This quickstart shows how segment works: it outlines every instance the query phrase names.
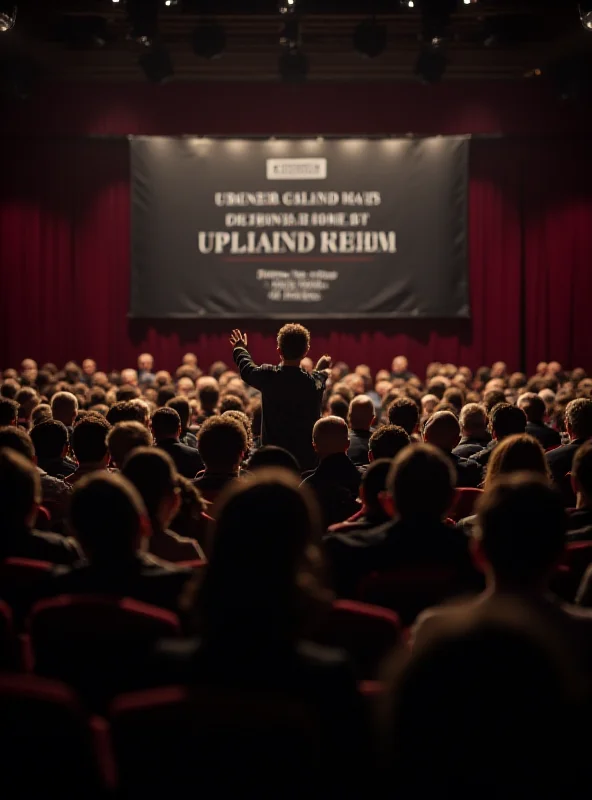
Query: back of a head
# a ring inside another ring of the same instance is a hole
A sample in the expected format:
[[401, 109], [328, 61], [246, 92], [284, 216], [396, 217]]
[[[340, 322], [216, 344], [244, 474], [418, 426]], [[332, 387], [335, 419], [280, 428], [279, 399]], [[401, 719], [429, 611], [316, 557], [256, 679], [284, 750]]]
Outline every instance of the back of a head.
[[250, 451], [253, 445], [253, 436], [251, 419], [249, 417], [244, 411], [236, 410], [228, 410], [223, 412], [223, 415], [236, 420], [244, 427], [247, 438], [247, 451]]
[[222, 637], [229, 631], [241, 636], [256, 627], [268, 641], [294, 636], [298, 574], [305, 564], [308, 548], [320, 540], [320, 512], [310, 493], [299, 488], [299, 477], [282, 469], [263, 469], [241, 481], [231, 484], [218, 499], [215, 528], [207, 552], [209, 564], [202, 593], [201, 603], [206, 635]]
[[290, 323], [283, 326], [279, 331], [277, 337], [277, 345], [281, 355], [284, 360], [296, 360], [300, 361], [308, 352], [310, 345], [310, 332], [303, 326], [296, 323]]
[[155, 522], [157, 513], [163, 499], [174, 491], [177, 483], [177, 472], [174, 464], [169, 454], [155, 447], [140, 447], [129, 454], [122, 467], [122, 473], [136, 488], [141, 496], [151, 521]]
[[106, 439], [108, 433], [111, 427], [107, 420], [97, 415], [92, 414], [85, 417], [75, 425], [72, 433], [71, 442], [72, 449], [79, 464], [98, 464], [104, 461], [108, 453]]
[[485, 392], [483, 400], [486, 411], [489, 416], [495, 406], [501, 403], [505, 403], [505, 393], [501, 390], [493, 389]]
[[356, 430], [369, 430], [375, 416], [375, 408], [372, 400], [368, 395], [362, 394], [357, 396], [350, 402], [349, 409], [349, 424], [351, 429]]
[[221, 416], [212, 416], [205, 420], [198, 432], [198, 450], [207, 469], [216, 472], [230, 472], [237, 468], [247, 449], [247, 437], [244, 426], [237, 420], [226, 414]]
[[198, 398], [201, 406], [204, 411], [213, 411], [217, 406], [219, 399], [219, 388], [217, 382], [212, 379], [212, 381], [201, 385], [198, 390]]
[[129, 560], [139, 547], [142, 530], [142, 516], [146, 515], [144, 504], [136, 488], [122, 475], [105, 472], [96, 473], [83, 477], [74, 488], [69, 508], [68, 521], [71, 528], [88, 558], [93, 562], [102, 562], [115, 571], [118, 563], [121, 559]]
[[521, 606], [509, 605], [488, 616], [463, 619], [455, 626], [416, 649], [406, 664], [395, 673], [388, 702], [389, 761], [393, 774], [403, 781], [402, 792], [405, 797], [411, 788], [415, 796], [454, 797], [462, 800], [534, 797], [547, 799], [561, 796], [568, 783], [565, 775], [572, 769], [564, 759], [568, 752], [564, 731], [570, 720], [572, 664], [564, 656], [553, 632], [533, 621]]
[[364, 503], [368, 511], [377, 511], [381, 509], [380, 498], [380, 494], [386, 490], [387, 480], [391, 465], [391, 460], [387, 458], [375, 460], [370, 463], [363, 475], [361, 485], [364, 499]]
[[317, 420], [313, 428], [313, 445], [317, 453], [321, 459], [332, 455], [345, 453], [348, 449], [349, 445], [349, 436], [347, 424], [341, 417], [333, 416], [328, 416]]
[[167, 401], [165, 407], [174, 409], [180, 417], [182, 430], [185, 431], [189, 425], [191, 408], [188, 399], [184, 396], [177, 395], [177, 396]]
[[539, 423], [539, 424], [543, 422], [546, 411], [546, 406], [544, 400], [538, 395], [533, 392], [527, 392], [521, 395], [520, 395], [517, 401], [517, 407], [523, 410], [526, 416], [528, 422]]
[[251, 456], [248, 463], [248, 471], [253, 472], [266, 468], [279, 468], [284, 469], [296, 475], [300, 476], [300, 467], [295, 457], [286, 449], [278, 446], [270, 445], [266, 445], [255, 451]]
[[487, 415], [485, 409], [479, 403], [468, 403], [461, 410], [459, 422], [462, 433], [471, 436], [475, 436], [484, 435], [487, 431]]
[[30, 435], [21, 428], [13, 426], [0, 428], [0, 448], [8, 448], [20, 454], [30, 461], [33, 461], [35, 457], [35, 450]]
[[176, 390], [174, 385], [170, 384], [162, 385], [158, 390], [156, 403], [158, 408], [161, 408], [165, 406], [167, 402], [177, 396]]
[[152, 443], [152, 437], [149, 430], [143, 425], [136, 421], [123, 421], [114, 425], [107, 435], [107, 445], [112, 461], [117, 467], [121, 467], [128, 454], [137, 448], [142, 447], [149, 447]]
[[578, 485], [578, 489], [584, 493], [587, 498], [592, 499], [592, 442], [586, 442], [578, 448], [573, 460], [571, 471], [573, 481]]
[[565, 544], [566, 516], [561, 496], [543, 477], [534, 473], [517, 473], [510, 475], [500, 476], [487, 490], [480, 499], [477, 510], [478, 514], [477, 536], [480, 540], [483, 553], [499, 581], [524, 588], [545, 578], [561, 556]]
[[242, 398], [235, 394], [227, 393], [221, 399], [219, 405], [220, 415], [227, 411], [233, 410], [244, 411], [244, 404]]
[[450, 411], [438, 411], [428, 419], [424, 428], [424, 438], [427, 443], [435, 446], [448, 453], [452, 451], [458, 444], [460, 437], [460, 427], [459, 422], [454, 413]]
[[388, 408], [388, 419], [390, 424], [400, 426], [410, 435], [414, 433], [417, 428], [419, 421], [419, 410], [416, 403], [408, 397], [399, 397], [392, 402]]
[[[36, 505], [41, 502], [41, 491], [39, 474], [30, 460], [15, 450], [3, 447], [0, 443], [0, 505], [3, 527], [22, 526], [29, 522]], [[2, 546], [2, 537], [0, 537], [0, 553]]]
[[500, 475], [521, 472], [535, 472], [544, 478], [548, 478], [548, 466], [542, 446], [535, 438], [527, 434], [516, 434], [503, 439], [492, 452], [488, 463], [485, 484], [486, 489]]
[[579, 439], [587, 439], [592, 438], [592, 399], [582, 397], [571, 401], [567, 406], [565, 412], [565, 424], [572, 437]]
[[369, 441], [369, 453], [372, 457], [372, 460], [385, 459], [392, 459], [402, 450], [410, 444], [410, 436], [401, 426], [388, 424], [380, 427], [371, 434]]
[[465, 398], [465, 393], [457, 387], [450, 387], [444, 392], [443, 401], [452, 405], [455, 409], [457, 415], [459, 415], [463, 407]]
[[2, 397], [0, 400], [0, 427], [16, 425], [18, 420], [18, 416], [19, 404], [15, 401], [11, 399]]
[[349, 412], [349, 404], [340, 394], [334, 394], [327, 400], [327, 408], [330, 415], [339, 417], [347, 421]]
[[60, 391], [53, 395], [51, 399], [51, 405], [53, 418], [62, 422], [66, 425], [71, 425], [74, 418], [78, 410], [78, 401], [75, 395], [70, 392]]
[[526, 429], [527, 419], [523, 410], [506, 402], [502, 402], [497, 404], [492, 410], [490, 416], [490, 422], [492, 433], [498, 441], [510, 435], [524, 433]]
[[177, 438], [182, 427], [181, 422], [181, 418], [175, 409], [168, 407], [163, 407], [156, 410], [152, 416], [151, 425], [155, 440], [158, 441], [170, 438]]
[[107, 414], [106, 419], [112, 425], [126, 421], [135, 421], [142, 423], [145, 417], [145, 411], [135, 400], [120, 400], [112, 405]]
[[394, 501], [396, 512], [402, 519], [423, 518], [433, 520], [442, 519], [452, 503], [456, 478], [453, 467], [448, 458], [437, 448], [428, 444], [420, 444], [406, 448], [396, 456], [389, 473], [387, 487]]
[[42, 403], [34, 408], [31, 414], [31, 424], [33, 427], [43, 422], [53, 419], [52, 415], [51, 406], [46, 403]]
[[45, 459], [52, 459], [61, 457], [65, 448], [68, 443], [68, 431], [65, 425], [60, 421], [51, 419], [36, 425], [30, 430], [30, 436], [34, 446], [37, 457]]

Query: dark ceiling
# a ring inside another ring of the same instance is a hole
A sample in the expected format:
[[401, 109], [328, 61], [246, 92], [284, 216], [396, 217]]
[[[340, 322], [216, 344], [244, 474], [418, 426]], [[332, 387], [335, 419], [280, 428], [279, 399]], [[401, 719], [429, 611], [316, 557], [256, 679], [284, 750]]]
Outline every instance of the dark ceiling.
[[[580, 23], [577, 0], [482, 0], [466, 5], [459, 0], [446, 31], [444, 47], [448, 62], [445, 79], [521, 79], [535, 70], [568, 58], [588, 59], [592, 48], [592, 32], [587, 32]], [[18, 59], [34, 61], [43, 77], [57, 81], [122, 81], [147, 80], [137, 62], [144, 48], [129, 38], [129, 23], [124, 0], [20, 0], [15, 29], [0, 35], [0, 63]], [[299, 38], [309, 63], [308, 80], [411, 80], [422, 43], [421, 2], [433, 5], [440, 0], [416, 0], [414, 9], [404, 8], [398, 0], [298, 0]], [[159, 5], [158, 32], [153, 41], [170, 52], [176, 80], [278, 80], [279, 32], [288, 15], [278, 14], [278, 0], [182, 0], [167, 8], [163, 0], [140, 0], [149, 6], [153, 2]], [[224, 26], [227, 42], [220, 58], [197, 57], [191, 46], [191, 31], [200, 23], [215, 21]], [[364, 57], [353, 48], [354, 28], [374, 13], [379, 24], [386, 26], [386, 50], [374, 58]], [[103, 25], [102, 46], [87, 33]]]

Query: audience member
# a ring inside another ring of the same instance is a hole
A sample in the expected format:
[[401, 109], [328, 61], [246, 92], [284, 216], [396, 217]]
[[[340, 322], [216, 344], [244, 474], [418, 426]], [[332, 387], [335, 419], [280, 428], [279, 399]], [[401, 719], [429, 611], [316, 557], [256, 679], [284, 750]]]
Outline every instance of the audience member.
[[69, 444], [68, 430], [65, 425], [57, 420], [51, 419], [34, 426], [30, 432], [30, 436], [35, 450], [37, 464], [39, 468], [54, 477], [63, 479], [74, 472], [77, 465], [67, 457]]
[[244, 427], [247, 438], [247, 445], [246, 456], [249, 456], [252, 450], [254, 445], [252, 427], [250, 418], [245, 412], [238, 410], [228, 410], [223, 412], [223, 416], [229, 416], [239, 422]]
[[314, 491], [321, 507], [325, 529], [329, 526], [346, 519], [359, 510], [357, 499], [361, 478], [361, 472], [348, 457], [349, 441], [347, 424], [339, 417], [329, 416], [316, 421], [312, 434], [314, 448], [320, 462], [318, 467], [304, 478], [303, 484]]
[[374, 403], [368, 395], [359, 394], [350, 402], [348, 415], [349, 427], [349, 443], [348, 456], [355, 465], [360, 466], [368, 464], [369, 460], [369, 442], [372, 431], [372, 427], [376, 421]]
[[343, 522], [331, 525], [327, 530], [331, 533], [337, 533], [354, 534], [358, 531], [364, 531], [389, 521], [390, 516], [385, 509], [383, 501], [386, 490], [387, 477], [391, 464], [391, 459], [379, 459], [372, 462], [363, 473], [359, 491], [359, 496], [361, 503], [361, 509], [349, 519]]
[[155, 381], [155, 376], [153, 372], [154, 360], [153, 356], [147, 352], [138, 356], [138, 384], [142, 387], [150, 387], [154, 385]]
[[16, 426], [18, 422], [18, 418], [19, 404], [15, 401], [11, 399], [2, 397], [0, 400], [0, 427], [11, 426]]
[[320, 532], [319, 511], [308, 491], [298, 491], [298, 478], [282, 470], [263, 471], [228, 486], [220, 500], [216, 524], [207, 554], [209, 563], [195, 599], [194, 612], [198, 638], [162, 643], [156, 668], [163, 685], [182, 684], [278, 693], [309, 705], [317, 713], [324, 771], [331, 787], [344, 791], [352, 788], [352, 778], [368, 775], [366, 729], [353, 674], [343, 654], [308, 642], [320, 613], [329, 606], [331, 597], [321, 584], [319, 542]]
[[151, 554], [166, 561], [175, 563], [203, 559], [203, 552], [197, 543], [191, 539], [182, 537], [170, 530], [169, 526], [179, 511], [181, 502], [177, 479], [178, 475], [173, 461], [167, 453], [151, 447], [141, 447], [130, 453], [123, 466], [122, 473], [135, 486], [143, 500], [152, 528], [148, 549]]
[[407, 432], [400, 426], [388, 424], [377, 428], [370, 437], [368, 444], [369, 458], [369, 463], [379, 459], [392, 459], [402, 450], [410, 444], [411, 440]]
[[452, 451], [454, 455], [464, 458], [469, 458], [470, 456], [480, 452], [490, 443], [491, 437], [487, 429], [487, 415], [483, 406], [477, 403], [468, 403], [461, 409], [459, 421], [461, 434], [461, 438], [459, 443]]
[[568, 510], [568, 540], [573, 541], [581, 540], [592, 541], [592, 442], [588, 441], [581, 445], [576, 452], [572, 462], [571, 473], [571, 484], [576, 500], [576, 508]]
[[158, 408], [164, 407], [169, 400], [174, 399], [177, 395], [174, 385], [170, 384], [166, 384], [159, 387], [157, 394], [157, 398], [156, 403]]
[[40, 403], [40, 398], [35, 389], [31, 386], [25, 386], [18, 391], [14, 399], [19, 404], [18, 419], [18, 424], [27, 429], [30, 427], [30, 420], [33, 409]]
[[52, 415], [54, 419], [63, 423], [67, 428], [70, 435], [71, 435], [75, 418], [78, 412], [78, 401], [75, 395], [70, 392], [60, 391], [52, 396], [51, 401]]
[[565, 410], [565, 428], [570, 440], [568, 444], [559, 447], [547, 453], [547, 460], [554, 480], [560, 488], [564, 488], [566, 475], [571, 469], [573, 459], [579, 447], [592, 437], [592, 399], [586, 398], [578, 398], [569, 402]]
[[546, 413], [546, 408], [544, 400], [537, 394], [531, 392], [527, 392], [519, 396], [517, 402], [517, 406], [523, 410], [527, 418], [526, 433], [537, 439], [545, 451], [546, 450], [557, 447], [561, 444], [561, 436], [556, 430], [545, 424], [544, 420]]
[[73, 429], [71, 439], [71, 446], [78, 465], [75, 471], [66, 478], [66, 482], [73, 485], [86, 475], [97, 470], [106, 470], [109, 463], [109, 452], [107, 447], [106, 438], [111, 426], [107, 420], [97, 415], [88, 415], [76, 424]]
[[156, 409], [152, 417], [152, 430], [157, 447], [167, 452], [171, 457], [179, 473], [188, 479], [194, 479], [197, 474], [203, 467], [203, 462], [200, 453], [193, 447], [181, 443], [180, 438], [182, 431], [182, 425], [180, 416], [174, 408], [166, 407]]
[[150, 526], [142, 499], [133, 485], [125, 477], [107, 472], [99, 472], [83, 477], [73, 491], [69, 514], [69, 525], [81, 546], [86, 560], [76, 563], [69, 569], [57, 570], [51, 583], [47, 588], [47, 594], [55, 595], [70, 594], [105, 594], [132, 598], [157, 606], [177, 610], [179, 595], [192, 572], [160, 561], [146, 552], [150, 535]]
[[120, 400], [116, 402], [110, 407], [106, 417], [107, 421], [112, 425], [126, 421], [136, 421], [141, 424], [144, 424], [146, 413], [146, 408], [136, 399], [130, 400]]
[[527, 608], [533, 619], [539, 619], [554, 629], [565, 650], [573, 653], [588, 671], [592, 665], [592, 612], [585, 613], [563, 603], [548, 593], [549, 582], [561, 559], [566, 543], [566, 517], [560, 494], [550, 486], [545, 477], [531, 473], [518, 473], [499, 477], [487, 490], [478, 504], [475, 557], [486, 576], [487, 588], [481, 595], [465, 604], [427, 611], [418, 619], [414, 640], [419, 644], [434, 636], [469, 608], [483, 610], [505, 596], [515, 597]]
[[439, 449], [427, 444], [420, 444], [406, 447], [394, 459], [387, 481], [388, 498], [394, 518], [388, 522], [366, 531], [359, 531], [350, 538], [347, 534], [330, 534], [325, 540], [335, 588], [340, 597], [356, 597], [361, 579], [371, 574], [412, 569], [447, 568], [455, 575], [457, 592], [462, 592], [474, 579], [474, 572], [468, 552], [468, 541], [462, 532], [446, 525], [443, 521], [453, 501], [455, 477], [453, 464]]
[[247, 467], [249, 472], [254, 472], [263, 468], [281, 468], [287, 470], [295, 475], [300, 476], [300, 469], [298, 463], [292, 454], [283, 448], [272, 445], [266, 445], [254, 451], [249, 459]]
[[341, 394], [332, 394], [327, 401], [327, 414], [330, 416], [337, 416], [347, 422], [348, 421], [349, 407], [349, 403]]
[[107, 434], [106, 442], [109, 453], [111, 466], [121, 469], [126, 458], [133, 450], [142, 447], [144, 448], [152, 445], [152, 436], [149, 430], [143, 425], [136, 421], [124, 421], [114, 424]]
[[[52, 476], [38, 466], [35, 466], [40, 479], [43, 505], [51, 512], [51, 520], [53, 529], [60, 529], [64, 518], [71, 491], [70, 486], [62, 480]], [[30, 436], [22, 428], [11, 426], [0, 429], [0, 448], [5, 447], [17, 452], [35, 465], [36, 459], [34, 446]]]
[[181, 422], [181, 434], [178, 440], [183, 444], [197, 449], [197, 437], [189, 429], [191, 418], [191, 407], [187, 398], [179, 395], [166, 402], [165, 407], [173, 408], [179, 415]]
[[205, 468], [195, 479], [194, 484], [207, 501], [212, 502], [227, 484], [234, 481], [239, 475], [240, 467], [247, 450], [247, 437], [244, 426], [240, 422], [227, 414], [220, 416], [209, 417], [202, 425], [198, 433], [198, 446]]
[[491, 442], [481, 451], [470, 457], [471, 459], [476, 461], [481, 467], [486, 467], [490, 457], [494, 449], [498, 443], [508, 436], [525, 432], [527, 420], [523, 410], [505, 402], [500, 402], [494, 406], [489, 415], [492, 438]]
[[290, 451], [297, 459], [302, 471], [315, 468], [316, 456], [312, 444], [312, 429], [321, 414], [321, 405], [331, 359], [323, 355], [310, 375], [300, 367], [300, 362], [310, 349], [310, 335], [308, 329], [296, 324], [288, 324], [280, 329], [277, 339], [277, 345], [281, 360], [280, 366], [266, 365], [256, 366], [247, 349], [247, 337], [238, 330], [234, 330], [230, 341], [233, 347], [233, 356], [240, 372], [241, 377], [248, 385], [260, 390], [262, 395], [262, 444], [274, 444]]
[[244, 411], [245, 406], [243, 400], [238, 395], [229, 393], [221, 397], [219, 404], [219, 413], [222, 414], [229, 410]]
[[52, 415], [51, 406], [46, 403], [42, 403], [34, 408], [31, 414], [30, 423], [31, 421], [31, 428], [32, 428], [41, 423], [53, 419]]
[[217, 381], [213, 378], [204, 377], [199, 379], [198, 386], [198, 397], [200, 410], [198, 417], [198, 423], [201, 424], [207, 418], [216, 414], [219, 400], [219, 389]]
[[450, 411], [438, 411], [429, 418], [424, 427], [424, 441], [436, 447], [448, 457], [454, 468], [456, 475], [455, 485], [459, 487], [468, 487], [477, 488], [482, 480], [482, 470], [480, 465], [469, 459], [465, 459], [453, 452], [460, 440], [460, 425], [455, 415]]
[[410, 437], [417, 432], [419, 424], [419, 410], [417, 405], [414, 401], [407, 397], [398, 397], [388, 407], [387, 415], [389, 424], [398, 426], [403, 428]]
[[[2, 532], [0, 538], [0, 561], [10, 558], [26, 558], [58, 564], [71, 564], [82, 557], [75, 540], [52, 533], [37, 532], [34, 528], [38, 510], [42, 500], [41, 484], [39, 472], [27, 457], [0, 442], [0, 507], [2, 511]], [[1, 587], [0, 596], [3, 596]]]

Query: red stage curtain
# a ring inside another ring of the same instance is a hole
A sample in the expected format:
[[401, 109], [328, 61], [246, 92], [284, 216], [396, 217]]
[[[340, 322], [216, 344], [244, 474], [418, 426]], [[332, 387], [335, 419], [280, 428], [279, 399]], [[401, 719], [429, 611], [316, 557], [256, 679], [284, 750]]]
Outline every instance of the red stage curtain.
[[[561, 139], [537, 141], [493, 139], [472, 142], [469, 225], [472, 320], [315, 322], [312, 326], [314, 358], [325, 351], [349, 364], [367, 363], [374, 369], [387, 366], [396, 353], [407, 353], [413, 369], [422, 371], [430, 360], [465, 362], [473, 368], [500, 358], [517, 370], [525, 352], [530, 369], [539, 358], [557, 357], [568, 366], [592, 366], [592, 346], [587, 335], [588, 305], [592, 297], [592, 203], [590, 199], [590, 167], [583, 171], [576, 143]], [[228, 321], [128, 321], [129, 290], [129, 148], [125, 140], [41, 138], [34, 141], [10, 139], [11, 160], [4, 165], [0, 197], [0, 368], [17, 365], [26, 356], [58, 362], [93, 356], [104, 369], [131, 365], [138, 353], [147, 350], [155, 355], [157, 368], [174, 369], [185, 351], [195, 350], [204, 364], [220, 358], [229, 361]], [[245, 321], [256, 359], [269, 360], [275, 358], [274, 321]], [[428, 219], [422, 223], [429, 235]]]

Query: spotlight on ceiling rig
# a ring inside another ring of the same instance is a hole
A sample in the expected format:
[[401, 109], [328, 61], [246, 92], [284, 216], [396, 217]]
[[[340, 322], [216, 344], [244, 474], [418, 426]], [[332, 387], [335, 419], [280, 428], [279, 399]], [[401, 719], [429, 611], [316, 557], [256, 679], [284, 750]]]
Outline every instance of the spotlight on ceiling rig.
[[278, 0], [278, 11], [282, 14], [289, 14], [295, 12], [298, 4], [298, 0]]
[[374, 58], [383, 53], [387, 46], [387, 41], [388, 37], [386, 25], [377, 23], [375, 19], [370, 19], [362, 22], [355, 28], [353, 38], [353, 44], [356, 51], [369, 58]]

